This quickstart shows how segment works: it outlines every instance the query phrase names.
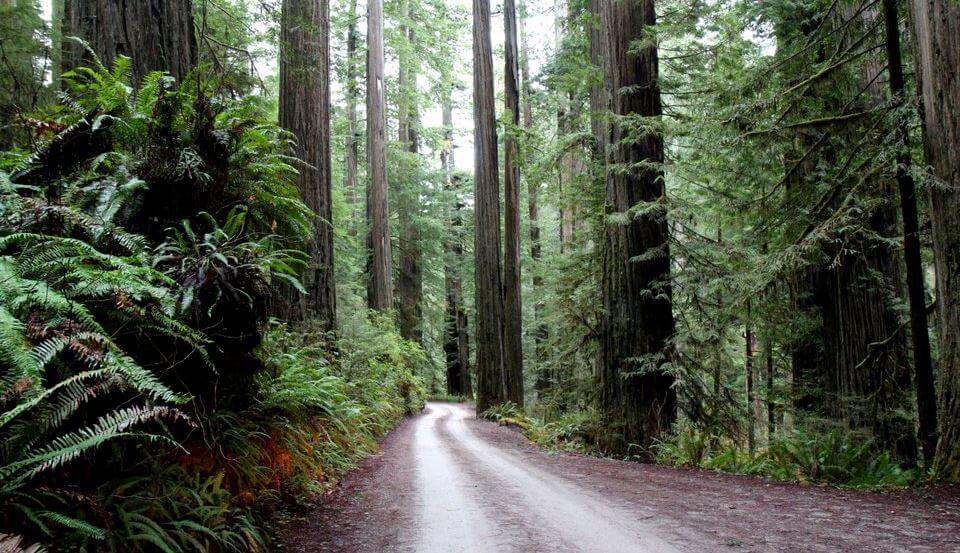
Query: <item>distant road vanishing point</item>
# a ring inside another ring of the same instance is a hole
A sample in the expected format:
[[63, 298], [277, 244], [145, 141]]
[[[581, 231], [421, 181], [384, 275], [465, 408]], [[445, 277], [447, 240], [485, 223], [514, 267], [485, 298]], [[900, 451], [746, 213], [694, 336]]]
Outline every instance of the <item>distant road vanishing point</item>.
[[472, 405], [430, 402], [424, 413], [405, 422], [385, 439], [381, 454], [365, 462], [307, 520], [288, 531], [285, 550], [309, 552], [515, 553], [668, 553], [680, 551], [763, 551], [824, 552], [830, 551], [939, 552], [960, 551], [960, 501], [955, 494], [939, 497], [919, 493], [879, 494], [769, 482], [757, 478], [678, 469], [569, 454], [550, 454], [540, 451], [514, 430], [476, 419]]

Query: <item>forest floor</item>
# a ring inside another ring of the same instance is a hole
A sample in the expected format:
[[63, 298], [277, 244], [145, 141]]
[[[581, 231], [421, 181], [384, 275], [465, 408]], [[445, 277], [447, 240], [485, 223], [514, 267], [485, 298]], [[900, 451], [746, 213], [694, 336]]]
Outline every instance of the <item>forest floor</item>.
[[417, 552], [421, 553], [755, 551], [819, 552], [823, 551], [960, 552], [960, 491], [953, 489], [921, 490], [883, 494], [767, 481], [758, 478], [626, 462], [565, 453], [551, 454], [538, 450], [517, 431], [475, 418], [473, 408], [462, 404], [430, 403], [424, 413], [406, 421], [384, 439], [380, 454], [365, 461], [305, 518], [291, 524], [285, 533], [285, 552]]

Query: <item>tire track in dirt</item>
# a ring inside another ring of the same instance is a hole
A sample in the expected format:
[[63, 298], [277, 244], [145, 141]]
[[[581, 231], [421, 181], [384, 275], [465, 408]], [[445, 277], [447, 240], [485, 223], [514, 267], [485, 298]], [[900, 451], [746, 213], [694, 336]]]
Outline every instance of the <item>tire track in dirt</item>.
[[639, 464], [572, 454], [545, 454], [516, 432], [475, 418], [472, 406], [432, 402], [424, 414], [406, 421], [383, 440], [381, 454], [365, 461], [306, 518], [287, 529], [281, 550], [294, 552], [405, 553], [527, 553], [713, 551], [797, 552], [875, 552], [960, 553], [960, 489], [913, 490], [884, 494], [773, 482], [751, 477]]

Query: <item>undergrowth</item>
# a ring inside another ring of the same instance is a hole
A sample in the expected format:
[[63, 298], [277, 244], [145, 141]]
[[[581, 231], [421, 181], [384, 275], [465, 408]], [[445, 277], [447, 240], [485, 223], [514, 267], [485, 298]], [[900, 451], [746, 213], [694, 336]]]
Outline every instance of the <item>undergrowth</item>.
[[501, 425], [519, 428], [528, 439], [543, 449], [572, 451], [584, 453], [596, 453], [595, 443], [592, 437], [598, 427], [596, 416], [589, 412], [581, 411], [564, 413], [555, 421], [545, 421], [529, 416], [513, 402], [492, 407], [482, 413], [481, 417], [491, 420]]
[[833, 428], [826, 432], [806, 430], [798, 427], [776, 438], [765, 448], [751, 454], [733, 441], [687, 424], [680, 424], [671, 438], [659, 442], [654, 447], [657, 462], [670, 465], [760, 476], [779, 480], [832, 485], [861, 489], [880, 490], [902, 488], [922, 483], [924, 475], [920, 470], [903, 468], [885, 452], [878, 451], [873, 441], [867, 436], [841, 428]]
[[[731, 439], [714, 434], [689, 424], [678, 424], [672, 436], [655, 444], [653, 448], [654, 458], [658, 463], [685, 468], [692, 468], [758, 476], [777, 480], [828, 485], [871, 490], [890, 490], [914, 486], [923, 482], [926, 475], [921, 470], [903, 468], [885, 452], [879, 452], [868, 436], [840, 428], [834, 428], [826, 432], [796, 428], [786, 435], [776, 437], [768, 446], [752, 455]], [[599, 455], [603, 453], [596, 447], [594, 437], [600, 428], [596, 415], [588, 411], [575, 411], [566, 413], [556, 420], [546, 421], [529, 416], [514, 404], [509, 403], [487, 409], [481, 416], [502, 425], [518, 428], [530, 441], [547, 450], [560, 450]]]
[[420, 346], [402, 339], [385, 318], [359, 310], [342, 318], [339, 333], [333, 337], [307, 325], [290, 328], [267, 319], [278, 283], [298, 291], [313, 217], [299, 197], [289, 135], [269, 122], [256, 103], [217, 98], [202, 79], [186, 79], [181, 87], [163, 73], [148, 74], [139, 88], [130, 87], [130, 61], [121, 57], [110, 70], [91, 55], [92, 67], [66, 72], [63, 104], [37, 116], [52, 121], [34, 150], [3, 152], [0, 162], [0, 551], [253, 552], [270, 550], [270, 524], [279, 509], [311, 500], [377, 447], [377, 440], [404, 415], [423, 409], [426, 356]]

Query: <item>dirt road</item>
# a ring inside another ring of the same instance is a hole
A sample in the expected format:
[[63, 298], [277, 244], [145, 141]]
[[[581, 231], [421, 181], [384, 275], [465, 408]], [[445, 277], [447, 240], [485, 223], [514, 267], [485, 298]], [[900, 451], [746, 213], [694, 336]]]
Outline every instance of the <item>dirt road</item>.
[[471, 406], [431, 402], [423, 414], [404, 423], [384, 440], [381, 454], [369, 460], [324, 501], [319, 510], [287, 532], [285, 551], [321, 552], [416, 552], [420, 553], [581, 552], [768, 551], [816, 552], [825, 551], [960, 552], [960, 495], [954, 492], [877, 494], [769, 482], [754, 478], [676, 469], [567, 454], [550, 455], [537, 450], [516, 432], [475, 418]]

